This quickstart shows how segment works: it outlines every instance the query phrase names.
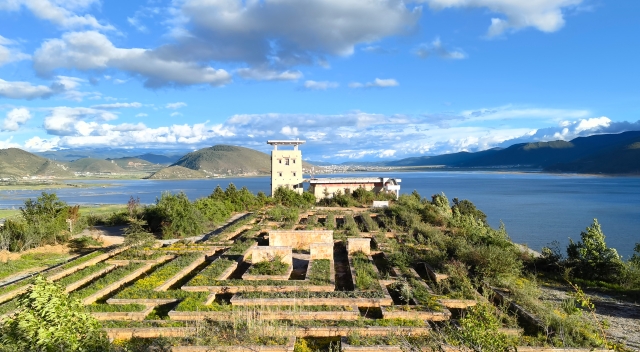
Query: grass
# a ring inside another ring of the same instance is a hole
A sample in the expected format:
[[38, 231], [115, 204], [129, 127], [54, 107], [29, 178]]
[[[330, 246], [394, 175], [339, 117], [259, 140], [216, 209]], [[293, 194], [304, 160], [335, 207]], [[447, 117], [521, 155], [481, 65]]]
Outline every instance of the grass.
[[146, 305], [136, 304], [99, 304], [95, 303], [90, 305], [85, 306], [85, 309], [89, 312], [141, 312], [146, 309]]
[[215, 286], [220, 281], [216, 279], [226, 270], [233, 265], [234, 261], [224, 258], [219, 258], [209, 264], [206, 268], [199, 273], [184, 286]]
[[58, 264], [71, 256], [70, 254], [48, 253], [30, 253], [28, 254], [23, 254], [18, 260], [10, 260], [5, 263], [0, 263], [0, 279], [34, 268], [44, 268]]
[[308, 274], [308, 279], [312, 285], [327, 285], [331, 283], [331, 279], [330, 275], [331, 271], [331, 261], [328, 259], [315, 259], [312, 263], [311, 269]]
[[56, 283], [64, 287], [76, 282], [90, 275], [100, 271], [107, 268], [112, 266], [106, 263], [101, 262], [78, 271], [59, 280]]
[[356, 273], [355, 284], [357, 289], [365, 291], [372, 290], [379, 290], [381, 289], [380, 285], [378, 281], [379, 278], [377, 273], [374, 268], [374, 264], [370, 261], [368, 256], [361, 252], [357, 252], [352, 255], [352, 260], [354, 269]]
[[249, 270], [249, 274], [254, 275], [282, 275], [286, 274], [290, 266], [289, 264], [283, 262], [281, 256], [276, 256], [272, 259], [259, 262], [252, 265]]
[[88, 285], [72, 293], [71, 296], [75, 298], [82, 299], [88, 297], [115, 282], [143, 266], [145, 264], [139, 263], [132, 263], [125, 266], [119, 267], [111, 271], [105, 275], [92, 282]]

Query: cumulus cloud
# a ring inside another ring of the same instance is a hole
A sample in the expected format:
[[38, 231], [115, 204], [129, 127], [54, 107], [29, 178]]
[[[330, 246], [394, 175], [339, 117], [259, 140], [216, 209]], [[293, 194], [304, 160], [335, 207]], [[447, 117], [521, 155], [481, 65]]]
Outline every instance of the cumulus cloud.
[[183, 114], [179, 112], [173, 112], [169, 115], [172, 117], [184, 116], [183, 115]]
[[224, 70], [201, 65], [194, 62], [186, 62], [163, 58], [152, 50], [137, 48], [126, 49], [115, 47], [107, 37], [101, 33], [93, 31], [85, 32], [72, 32], [64, 34], [61, 39], [51, 39], [44, 42], [34, 55], [34, 67], [37, 73], [45, 76], [60, 68], [75, 69], [83, 71], [96, 70], [102, 70], [113, 68], [124, 71], [134, 76], [139, 76], [145, 80], [144, 86], [151, 88], [157, 88], [165, 86], [178, 85], [208, 84], [214, 86], [219, 86], [230, 82], [231, 78], [230, 74]]
[[522, 119], [541, 119], [553, 121], [558, 121], [570, 119], [577, 119], [587, 117], [591, 113], [587, 110], [573, 109], [560, 109], [538, 108], [524, 108], [509, 106], [471, 110], [462, 111], [459, 115], [466, 121], [484, 121], [499, 120]]
[[[108, 111], [90, 108], [78, 107], [63, 107], [51, 108], [49, 113], [45, 118], [43, 126], [47, 133], [51, 135], [64, 136], [73, 135], [77, 133], [84, 135], [90, 134], [91, 126], [98, 121], [108, 121], [117, 119], [117, 115]], [[85, 120], [93, 120], [88, 122]]]
[[503, 14], [507, 18], [492, 18], [490, 27], [487, 34], [490, 36], [497, 36], [502, 34], [508, 30], [517, 30], [528, 27], [533, 27], [544, 32], [554, 32], [562, 28], [565, 22], [564, 20], [563, 9], [576, 7], [581, 4], [584, 0], [538, 0], [534, 1], [516, 0], [419, 0], [428, 3], [430, 7], [434, 9], [457, 8], [469, 8], [473, 7], [486, 8], [496, 13]]
[[32, 116], [29, 110], [25, 108], [14, 108], [7, 113], [5, 118], [2, 123], [2, 127], [0, 130], [5, 131], [16, 131], [29, 120], [33, 117]]
[[3, 97], [13, 99], [25, 99], [29, 100], [39, 98], [47, 98], [57, 93], [56, 89], [42, 85], [33, 85], [29, 82], [21, 81], [6, 81], [0, 78], [0, 97]]
[[9, 137], [9, 138], [3, 141], [4, 140], [0, 140], [0, 149], [13, 148], [21, 148], [22, 146], [17, 143], [13, 143], [12, 141], [12, 137]]
[[173, 103], [169, 103], [165, 105], [166, 108], [171, 109], [177, 109], [188, 106], [187, 105], [187, 104], [183, 102], [177, 102]]
[[334, 0], [310, 0], [306, 1], [290, 0], [245, 1], [239, 0], [217, 1], [184, 0], [175, 8], [176, 18], [173, 32], [178, 43], [161, 47], [162, 54], [172, 58], [189, 57], [194, 60], [238, 62], [244, 62], [253, 67], [264, 65], [285, 68], [300, 64], [322, 63], [327, 55], [347, 56], [353, 54], [355, 45], [374, 42], [383, 38], [404, 33], [414, 27], [421, 14], [421, 8], [407, 5], [399, 0], [383, 0], [371, 1], [345, 0], [338, 2]]
[[85, 10], [93, 4], [99, 3], [99, 0], [9, 0], [0, 3], [0, 10], [11, 11], [18, 11], [23, 7], [32, 12], [34, 16], [40, 19], [46, 20], [60, 27], [67, 29], [85, 27], [102, 30], [112, 30], [115, 28], [108, 24], [101, 24], [94, 16], [87, 14], [79, 15], [74, 12]]
[[337, 88], [340, 84], [336, 82], [324, 81], [318, 81], [308, 80], [304, 82], [304, 87], [305, 89], [314, 90], [325, 90], [333, 88]]
[[243, 68], [237, 70], [238, 75], [245, 79], [265, 81], [277, 81], [298, 80], [304, 75], [299, 71], [285, 70], [287, 71], [279, 72], [274, 70], [266, 69], [261, 69]]
[[136, 117], [146, 117], [149, 115], [145, 113], [139, 113], [134, 116]]
[[415, 51], [416, 55], [422, 58], [427, 58], [435, 55], [441, 57], [441, 58], [458, 60], [467, 58], [467, 54], [460, 49], [449, 49], [444, 46], [441, 41], [439, 37], [436, 37], [432, 43], [428, 44], [420, 44]]
[[394, 79], [381, 79], [377, 78], [372, 82], [363, 83], [357, 82], [353, 82], [349, 83], [349, 87], [352, 88], [385, 88], [399, 86], [399, 83]]
[[17, 43], [4, 37], [0, 35], [0, 66], [8, 63], [13, 62], [30, 59], [30, 56], [21, 52], [13, 47]]

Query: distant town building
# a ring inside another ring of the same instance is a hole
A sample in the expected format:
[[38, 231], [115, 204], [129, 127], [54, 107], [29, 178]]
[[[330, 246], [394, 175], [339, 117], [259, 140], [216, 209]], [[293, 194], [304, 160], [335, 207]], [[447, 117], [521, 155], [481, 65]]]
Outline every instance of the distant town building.
[[[295, 140], [270, 140], [266, 143], [274, 146], [271, 155], [271, 194], [273, 195], [275, 191], [278, 187], [285, 187], [293, 190], [301, 194], [304, 190], [303, 183], [302, 156], [298, 146], [306, 142], [305, 141]], [[278, 149], [278, 146], [293, 146], [293, 150], [289, 149]]]
[[396, 199], [399, 195], [401, 179], [378, 177], [350, 177], [346, 178], [316, 178], [308, 180], [310, 184], [309, 191], [315, 195], [316, 199], [322, 199], [326, 197], [332, 198], [334, 194], [338, 191], [344, 194], [347, 191], [352, 192], [359, 188], [363, 188], [368, 191], [372, 191], [376, 193], [384, 192], [396, 194]]

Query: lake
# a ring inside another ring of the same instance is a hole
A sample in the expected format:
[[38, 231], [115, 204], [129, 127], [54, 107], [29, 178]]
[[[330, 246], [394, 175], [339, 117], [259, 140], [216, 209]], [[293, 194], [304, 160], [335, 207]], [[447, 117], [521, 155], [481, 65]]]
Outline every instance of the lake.
[[[401, 193], [410, 193], [415, 189], [424, 197], [429, 197], [433, 194], [443, 192], [451, 199], [455, 197], [472, 201], [481, 210], [486, 213], [491, 226], [496, 227], [503, 221], [509, 234], [514, 242], [527, 244], [536, 251], [554, 240], [561, 242], [561, 248], [565, 248], [569, 237], [579, 241], [581, 231], [591, 224], [593, 218], [597, 218], [601, 224], [609, 246], [616, 248], [626, 259], [633, 253], [634, 244], [640, 241], [640, 177], [608, 177], [544, 174], [540, 173], [458, 172], [432, 171], [427, 172], [400, 172], [358, 173], [357, 176], [385, 176], [402, 178]], [[183, 191], [192, 199], [209, 195], [218, 184], [224, 188], [232, 181], [238, 188], [245, 186], [254, 193], [262, 191], [268, 194], [270, 189], [270, 181], [268, 177], [234, 178], [199, 180], [121, 180], [71, 181], [75, 183], [93, 183], [98, 184], [111, 183], [111, 188], [73, 188], [55, 190], [59, 197], [71, 204], [125, 204], [131, 195], [140, 198], [142, 203], [152, 203], [165, 189], [174, 192]], [[18, 208], [28, 198], [36, 198], [42, 191], [0, 191], [0, 208]], [[332, 176], [356, 176], [352, 174]]]

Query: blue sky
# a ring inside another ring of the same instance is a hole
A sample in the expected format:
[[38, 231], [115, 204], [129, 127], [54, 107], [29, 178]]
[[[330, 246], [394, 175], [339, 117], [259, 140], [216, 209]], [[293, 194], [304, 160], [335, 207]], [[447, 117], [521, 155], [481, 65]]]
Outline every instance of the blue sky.
[[330, 161], [395, 159], [410, 156], [481, 150], [520, 142], [570, 139], [580, 136], [640, 129], [640, 27], [638, 23], [639, 1], [567, 0], [244, 0], [105, 1], [93, 0], [0, 0], [0, 148], [18, 147], [32, 151], [94, 147], [191, 150], [216, 144], [235, 144], [267, 151], [266, 139], [300, 138], [308, 141], [304, 147], [305, 159]]

